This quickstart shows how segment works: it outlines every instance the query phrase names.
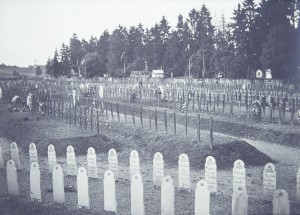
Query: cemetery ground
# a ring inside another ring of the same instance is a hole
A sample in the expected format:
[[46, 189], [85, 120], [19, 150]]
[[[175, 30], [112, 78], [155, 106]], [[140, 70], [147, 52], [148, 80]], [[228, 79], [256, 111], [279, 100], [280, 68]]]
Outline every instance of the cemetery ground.
[[[263, 200], [262, 189], [263, 166], [269, 162], [273, 162], [276, 166], [277, 178], [277, 189], [283, 188], [288, 192], [291, 203], [291, 214], [300, 214], [300, 205], [295, 204], [296, 186], [296, 176], [300, 161], [300, 136], [299, 127], [287, 125], [252, 123], [247, 124], [238, 119], [226, 118], [219, 116], [214, 117], [214, 149], [211, 153], [209, 146], [209, 115], [201, 114], [201, 140], [199, 144], [195, 138], [196, 129], [192, 125], [188, 131], [189, 137], [185, 139], [184, 114], [178, 116], [176, 137], [172, 132], [167, 133], [162, 129], [157, 132], [147, 126], [148, 120], [144, 118], [144, 128], [125, 123], [121, 114], [121, 123], [117, 122], [116, 117], [114, 122], [101, 116], [100, 135], [96, 135], [96, 128], [92, 131], [81, 129], [79, 125], [70, 125], [65, 122], [43, 116], [38, 119], [28, 112], [11, 113], [7, 112], [7, 105], [2, 103], [0, 107], [0, 129], [1, 143], [4, 155], [4, 161], [10, 160], [10, 142], [16, 142], [20, 149], [22, 170], [18, 172], [18, 179], [21, 197], [8, 200], [6, 196], [6, 169], [0, 169], [0, 214], [112, 214], [103, 210], [103, 175], [108, 166], [107, 155], [109, 148], [115, 148], [118, 154], [119, 166], [119, 179], [116, 185], [117, 206], [118, 214], [130, 214], [130, 191], [129, 168], [129, 156], [132, 149], [139, 151], [144, 188], [145, 214], [160, 214], [160, 187], [153, 187], [152, 178], [152, 160], [155, 152], [160, 152], [164, 155], [165, 167], [165, 175], [173, 176], [175, 189], [175, 214], [194, 214], [194, 192], [196, 184], [204, 175], [204, 168], [205, 158], [210, 155], [215, 157], [218, 170], [217, 176], [218, 186], [218, 193], [211, 195], [211, 214], [231, 214], [232, 176], [232, 168], [235, 160], [240, 159], [244, 161], [246, 166], [246, 185], [249, 198], [249, 214], [272, 214], [272, 202]], [[66, 166], [66, 147], [71, 144], [75, 150], [78, 167], [86, 167], [86, 156], [88, 147], [94, 147], [97, 153], [98, 179], [89, 179], [89, 191], [91, 206], [90, 210], [77, 208], [76, 178], [65, 176], [66, 201], [64, 204], [53, 203], [52, 188], [52, 178], [48, 171], [47, 148], [49, 144], [53, 144], [57, 154], [58, 162], [65, 170]], [[28, 147], [31, 142], [36, 143], [41, 171], [42, 203], [30, 202], [29, 187], [29, 164]], [[189, 157], [191, 172], [191, 191], [178, 190], [178, 158], [181, 153], [186, 153]], [[158, 121], [158, 128], [164, 128], [164, 121]], [[135, 121], [140, 122], [137, 116]], [[173, 128], [171, 123], [168, 128]], [[189, 120], [193, 120], [192, 116]]]

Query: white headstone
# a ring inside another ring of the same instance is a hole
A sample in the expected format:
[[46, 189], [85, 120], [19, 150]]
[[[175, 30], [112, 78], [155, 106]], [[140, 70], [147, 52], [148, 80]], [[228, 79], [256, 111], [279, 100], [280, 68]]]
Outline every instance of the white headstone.
[[167, 176], [163, 178], [161, 186], [161, 215], [173, 215], [175, 214], [174, 203], [174, 190], [173, 181], [172, 177], [168, 176]]
[[215, 157], [209, 156], [206, 158], [205, 167], [205, 181], [207, 182], [210, 192], [217, 192], [217, 167], [216, 162], [214, 158]]
[[51, 143], [48, 147], [48, 159], [49, 173], [52, 173], [53, 169], [53, 168], [56, 164], [57, 163], [56, 160], [56, 154], [54, 146]]
[[68, 146], [67, 149], [67, 174], [69, 175], [76, 176], [77, 172], [77, 167], [76, 158], [75, 154], [74, 149], [72, 146]]
[[246, 189], [244, 186], [240, 186], [233, 192], [232, 199], [232, 215], [247, 215], [248, 213], [248, 198], [247, 194]]
[[32, 164], [34, 162], [38, 163], [38, 158], [36, 146], [34, 143], [31, 143], [29, 146], [29, 152], [30, 160], [30, 164]]
[[60, 165], [56, 164], [53, 168], [52, 176], [53, 184], [53, 198], [54, 202], [58, 202], [62, 203], [65, 202], [65, 198], [64, 183], [64, 175], [62, 169]]
[[115, 180], [118, 180], [118, 157], [116, 152], [115, 149], [110, 149], [108, 153], [108, 158], [109, 170], [111, 170], [114, 174]]
[[2, 152], [1, 141], [0, 143], [0, 168], [4, 168], [3, 154]]
[[19, 190], [17, 174], [17, 170], [15, 166], [15, 164], [13, 160], [9, 160], [7, 163], [7, 168], [6, 166], [7, 174], [7, 178], [8, 194], [14, 196], [19, 196]]
[[263, 190], [264, 198], [267, 200], [271, 201], [273, 198], [274, 193], [276, 190], [276, 175], [275, 166], [271, 163], [269, 163], [265, 165], [263, 173]]
[[300, 203], [300, 167], [299, 167], [297, 175], [297, 186], [296, 184], [297, 187], [296, 200], [299, 205]]
[[289, 199], [288, 194], [285, 190], [281, 189], [274, 191], [273, 206], [273, 215], [290, 215], [290, 203]]
[[210, 213], [210, 194], [209, 187], [208, 183], [204, 180], [200, 180], [197, 184], [195, 192], [195, 215], [209, 215]]
[[90, 209], [89, 193], [88, 178], [86, 169], [84, 167], [80, 167], [79, 169], [78, 167], [77, 182], [78, 202], [78, 206], [81, 207], [85, 207], [89, 209]]
[[145, 214], [144, 205], [144, 194], [142, 178], [140, 174], [136, 174], [132, 176], [131, 183], [131, 214], [134, 215], [143, 215]]
[[190, 173], [189, 160], [187, 155], [185, 154], [181, 154], [179, 157], [178, 165], [179, 183], [179, 188], [188, 189], [190, 189]]
[[100, 84], [99, 89], [99, 95], [100, 99], [103, 99], [104, 93], [103, 85], [102, 87]]
[[156, 152], [154, 155], [153, 162], [153, 184], [157, 186], [159, 186], [161, 185], [161, 181], [164, 176], [164, 163], [163, 156], [160, 152]]
[[17, 169], [21, 169], [21, 167], [19, 157], [19, 152], [17, 144], [14, 142], [12, 143], [11, 144], [11, 160], [13, 160]]
[[234, 162], [233, 173], [233, 193], [240, 187], [246, 187], [246, 178], [245, 173], [244, 162], [241, 160], [237, 160]]
[[116, 194], [115, 183], [114, 173], [110, 170], [107, 170], [104, 175], [104, 209], [105, 211], [109, 211], [116, 212], [117, 210]]
[[0, 101], [2, 98], [2, 88], [0, 88]]
[[31, 201], [41, 201], [41, 190], [40, 173], [39, 164], [37, 162], [33, 162], [31, 163], [30, 174], [30, 195]]
[[95, 151], [93, 147], [89, 147], [91, 148], [88, 148], [87, 160], [88, 166], [88, 177], [93, 178], [98, 178], [97, 169], [97, 160]]
[[132, 150], [134, 151], [131, 151], [130, 158], [130, 177], [131, 179], [134, 174], [140, 174], [140, 168], [139, 155], [137, 151], [136, 150]]

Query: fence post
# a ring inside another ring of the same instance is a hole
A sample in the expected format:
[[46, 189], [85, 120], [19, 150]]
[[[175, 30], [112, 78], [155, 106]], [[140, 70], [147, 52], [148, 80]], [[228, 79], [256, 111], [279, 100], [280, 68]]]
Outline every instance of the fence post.
[[140, 120], [141, 126], [143, 129], [143, 113], [142, 104], [140, 107]]
[[99, 136], [99, 113], [97, 108], [97, 133]]
[[167, 118], [166, 109], [164, 109], [164, 118], [165, 128], [166, 133], [167, 131]]
[[198, 113], [198, 117], [197, 130], [197, 138], [199, 144], [200, 142], [200, 113]]
[[93, 129], [93, 107], [91, 107], [91, 117], [90, 121], [91, 125], [91, 132]]
[[174, 109], [174, 133], [176, 136], [176, 113]]
[[151, 131], [151, 116], [150, 109], [148, 108], [149, 122], [149, 127]]
[[185, 113], [185, 135], [187, 139], [188, 127], [188, 117], [187, 116], [188, 108]]
[[214, 116], [210, 115], [210, 147], [212, 151], [213, 149], [213, 117]]
[[[112, 122], [114, 120], [113, 111], [113, 106], [111, 101], [110, 106], [111, 116]], [[114, 91], [113, 90], [113, 92], [114, 92]]]
[[133, 123], [135, 126], [135, 109], [133, 105], [132, 107], [132, 113]]
[[158, 131], [158, 127], [157, 118], [157, 109], [155, 109], [155, 125], [156, 131]]
[[117, 113], [119, 123], [120, 122], [120, 118], [119, 111], [118, 103], [116, 103]]
[[87, 119], [86, 112], [87, 108], [85, 106], [84, 109], [84, 117], [85, 125], [85, 129], [87, 129]]
[[80, 127], [82, 128], [82, 106], [80, 106], [80, 115], [79, 119], [80, 123]]
[[125, 101], [124, 113], [125, 119], [126, 124], [127, 122], [127, 108], [126, 103]]
[[[70, 96], [69, 98], [69, 107], [70, 117], [69, 122], [71, 125], [72, 111], [71, 98]], [[55, 115], [55, 111], [54, 112], [54, 117]], [[54, 108], [55, 109], [55, 105]]]

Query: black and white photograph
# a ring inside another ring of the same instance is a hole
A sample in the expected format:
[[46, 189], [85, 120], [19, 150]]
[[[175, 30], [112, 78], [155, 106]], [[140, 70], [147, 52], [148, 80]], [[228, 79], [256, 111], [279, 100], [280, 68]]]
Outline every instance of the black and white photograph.
[[300, 215], [300, 0], [0, 0], [0, 215], [240, 215]]

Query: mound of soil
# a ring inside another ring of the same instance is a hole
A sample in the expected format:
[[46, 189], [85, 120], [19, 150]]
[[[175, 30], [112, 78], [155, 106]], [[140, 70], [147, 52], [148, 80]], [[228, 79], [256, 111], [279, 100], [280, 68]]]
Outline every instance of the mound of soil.
[[[178, 164], [178, 158], [180, 154], [184, 152], [188, 155], [190, 163], [190, 167], [194, 169], [204, 169], [205, 165], [205, 160], [207, 156], [213, 156], [216, 160], [218, 170], [219, 169], [232, 169], [234, 163], [238, 158], [244, 161], [246, 167], [255, 166], [263, 166], [269, 162], [273, 162], [271, 158], [246, 142], [244, 141], [233, 141], [229, 142], [215, 145], [213, 151], [210, 150], [209, 146], [205, 146], [201, 145], [196, 142], [189, 144], [174, 144], [171, 142], [165, 142], [162, 144], [160, 144], [159, 151], [163, 154], [165, 163], [171, 166], [176, 167]], [[158, 150], [151, 147], [151, 152], [154, 156], [154, 153]]]
[[[93, 135], [95, 136], [83, 137], [62, 138], [60, 139], [51, 139], [48, 143], [54, 145], [57, 157], [58, 156], [65, 156], [68, 145], [72, 145], [77, 156], [78, 155], [86, 155], [87, 153], [87, 149], [92, 146], [95, 150], [97, 154], [102, 153], [106, 153], [110, 150], [109, 149], [113, 148], [118, 152], [122, 151], [122, 146], [119, 142], [112, 140], [108, 139], [106, 136], [102, 135]], [[41, 154], [45, 156], [47, 156], [47, 145], [45, 145], [43, 150], [41, 150]]]

